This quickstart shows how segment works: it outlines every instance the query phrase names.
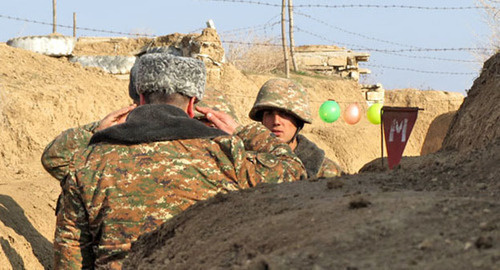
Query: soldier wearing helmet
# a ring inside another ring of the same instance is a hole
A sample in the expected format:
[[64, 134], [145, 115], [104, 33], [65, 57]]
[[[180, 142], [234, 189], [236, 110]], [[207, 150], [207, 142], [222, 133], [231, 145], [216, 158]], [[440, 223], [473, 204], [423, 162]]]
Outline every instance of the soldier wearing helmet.
[[265, 126], [282, 141], [287, 143], [301, 160], [306, 168], [308, 178], [316, 177], [320, 178], [340, 176], [341, 172], [339, 165], [326, 157], [324, 151], [318, 147], [304, 136], [299, 134], [305, 123], [311, 124], [312, 120], [309, 106], [308, 95], [304, 88], [291, 80], [278, 78], [268, 80], [261, 88], [254, 104], [249, 114], [250, 119], [260, 122]]

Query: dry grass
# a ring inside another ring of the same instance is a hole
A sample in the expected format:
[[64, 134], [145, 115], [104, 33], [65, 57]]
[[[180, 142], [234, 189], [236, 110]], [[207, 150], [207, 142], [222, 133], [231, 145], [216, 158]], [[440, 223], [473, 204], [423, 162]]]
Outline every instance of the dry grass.
[[[483, 11], [483, 19], [488, 26], [491, 30], [491, 32], [488, 40], [486, 46], [493, 49], [498, 53], [500, 50], [500, 5], [498, 0], [476, 0], [476, 4], [481, 7], [484, 7]], [[484, 58], [481, 60], [485, 60], [492, 55], [482, 55], [481, 58]]]
[[227, 39], [241, 41], [241, 43], [233, 43], [228, 46], [226, 55], [228, 62], [234, 65], [240, 70], [259, 73], [265, 73], [283, 69], [284, 65], [282, 46], [276, 41], [276, 38], [268, 37], [258, 37], [254, 35], [247, 35], [247, 38], [238, 38], [232, 37]]

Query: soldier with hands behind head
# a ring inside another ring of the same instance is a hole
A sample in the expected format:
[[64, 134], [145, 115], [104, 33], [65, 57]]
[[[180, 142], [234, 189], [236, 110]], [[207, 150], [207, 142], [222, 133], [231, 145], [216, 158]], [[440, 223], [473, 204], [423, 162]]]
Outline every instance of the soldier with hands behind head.
[[54, 245], [55, 249], [55, 263], [57, 269], [104, 268], [120, 269], [122, 261], [127, 255], [131, 245], [141, 234], [154, 230], [162, 223], [199, 201], [209, 198], [220, 192], [225, 192], [252, 187], [262, 182], [278, 183], [298, 180], [306, 174], [301, 162], [288, 146], [272, 135], [270, 131], [259, 123], [241, 127], [227, 114], [207, 108], [199, 108], [219, 129], [209, 127], [194, 119], [195, 102], [203, 97], [206, 72], [203, 62], [195, 59], [162, 54], [146, 54], [140, 58], [136, 83], [141, 105], [130, 112], [125, 122], [97, 132], [93, 135], [88, 146], [74, 155], [69, 165], [69, 173], [63, 180], [63, 205], [58, 214]]

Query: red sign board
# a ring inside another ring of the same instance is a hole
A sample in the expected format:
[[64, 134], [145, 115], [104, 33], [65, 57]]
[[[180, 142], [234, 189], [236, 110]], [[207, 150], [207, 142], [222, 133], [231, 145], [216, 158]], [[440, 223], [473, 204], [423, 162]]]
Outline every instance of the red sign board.
[[382, 122], [386, 144], [389, 169], [391, 169], [398, 165], [400, 161], [406, 145], [417, 118], [419, 108], [413, 107], [384, 107], [382, 109]]

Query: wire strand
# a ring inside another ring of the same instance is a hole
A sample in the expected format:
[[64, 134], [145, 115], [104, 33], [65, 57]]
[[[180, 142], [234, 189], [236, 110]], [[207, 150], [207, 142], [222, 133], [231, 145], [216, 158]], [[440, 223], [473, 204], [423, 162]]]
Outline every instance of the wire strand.
[[[116, 34], [130, 36], [155, 37], [155, 35], [141, 34], [135, 34], [123, 32], [98, 29], [83, 27], [76, 27], [76, 29], [80, 30], [96, 32], [107, 33], [112, 34]], [[11, 16], [3, 15], [0, 14], [0, 18], [4, 18], [12, 20], [22, 21], [27, 22], [44, 25], [54, 25], [51, 23], [27, 19], [16, 17]], [[64, 28], [68, 28], [72, 29], [74, 27], [72, 26], [64, 25], [60, 24], [56, 24], [56, 26]]]
[[[407, 9], [430, 10], [465, 10], [482, 9], [486, 9], [486, 7], [478, 6], [425, 6], [403, 5], [394, 5], [366, 4], [344, 4], [340, 5], [320, 4], [301, 4], [297, 5], [294, 5], [294, 7], [299, 8], [360, 8], [383, 8], [387, 9], [390, 8]], [[276, 4], [267, 2], [247, 0], [203, 0], [206, 1], [216, 2], [239, 3], [268, 6], [277, 7], [281, 7], [281, 4]]]

